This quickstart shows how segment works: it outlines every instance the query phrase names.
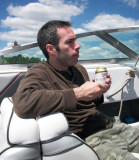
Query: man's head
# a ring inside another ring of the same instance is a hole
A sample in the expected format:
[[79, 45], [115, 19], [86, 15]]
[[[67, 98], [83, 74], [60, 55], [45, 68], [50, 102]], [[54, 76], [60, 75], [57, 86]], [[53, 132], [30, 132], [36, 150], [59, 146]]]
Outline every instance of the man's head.
[[46, 57], [48, 59], [49, 59], [49, 55], [46, 49], [46, 45], [49, 44], [53, 45], [54, 47], [55, 45], [56, 50], [59, 51], [59, 37], [57, 33], [57, 29], [60, 28], [67, 27], [71, 27], [71, 23], [66, 21], [54, 20], [52, 21], [50, 21], [43, 25], [40, 29], [38, 33], [37, 38], [38, 44], [43, 53]]
[[38, 44], [41, 49], [46, 57], [47, 57], [49, 64], [59, 71], [66, 70], [67, 70], [69, 66], [73, 66], [77, 64], [78, 60], [79, 54], [80, 45], [78, 44], [76, 40], [76, 36], [71, 28], [71, 23], [65, 21], [61, 21], [55, 20], [54, 21], [50, 21], [48, 22], [43, 26], [42, 27], [38, 33]]

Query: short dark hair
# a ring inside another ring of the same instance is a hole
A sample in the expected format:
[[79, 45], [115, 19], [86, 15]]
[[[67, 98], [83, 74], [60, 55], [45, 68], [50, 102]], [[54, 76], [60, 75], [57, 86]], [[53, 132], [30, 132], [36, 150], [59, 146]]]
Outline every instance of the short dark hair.
[[58, 51], [59, 49], [59, 37], [57, 33], [57, 29], [60, 28], [67, 27], [71, 27], [72, 24], [70, 22], [58, 20], [51, 20], [53, 21], [49, 21], [42, 26], [39, 31], [37, 35], [37, 41], [40, 48], [47, 59], [49, 59], [49, 55], [46, 49], [46, 44], [51, 44], [55, 46]]

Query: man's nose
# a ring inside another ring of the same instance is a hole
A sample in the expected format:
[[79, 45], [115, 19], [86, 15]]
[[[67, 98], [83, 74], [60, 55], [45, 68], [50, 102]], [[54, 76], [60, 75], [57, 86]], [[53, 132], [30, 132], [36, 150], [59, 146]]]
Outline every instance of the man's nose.
[[75, 49], [80, 49], [80, 46], [78, 42], [76, 40], [75, 42]]

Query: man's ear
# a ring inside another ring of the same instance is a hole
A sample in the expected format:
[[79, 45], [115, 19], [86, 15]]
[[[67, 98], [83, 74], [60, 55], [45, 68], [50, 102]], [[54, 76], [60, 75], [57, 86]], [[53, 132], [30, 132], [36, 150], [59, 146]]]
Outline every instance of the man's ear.
[[54, 56], [56, 54], [56, 50], [54, 46], [50, 44], [47, 44], [46, 47], [46, 49], [49, 54], [49, 55]]

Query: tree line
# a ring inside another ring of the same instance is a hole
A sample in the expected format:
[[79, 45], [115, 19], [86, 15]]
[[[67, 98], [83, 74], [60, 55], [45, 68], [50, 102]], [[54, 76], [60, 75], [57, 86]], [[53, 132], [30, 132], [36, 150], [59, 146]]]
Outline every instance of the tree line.
[[41, 60], [41, 58], [37, 57], [31, 57], [31, 58], [27, 56], [28, 57], [23, 57], [20, 53], [19, 55], [10, 57], [6, 57], [2, 56], [0, 58], [0, 64], [22, 64], [33, 63], [37, 63], [42, 61], [46, 61], [45, 60]]

